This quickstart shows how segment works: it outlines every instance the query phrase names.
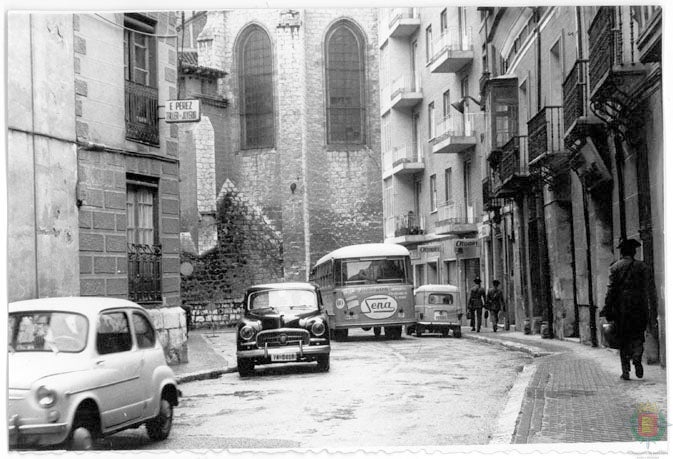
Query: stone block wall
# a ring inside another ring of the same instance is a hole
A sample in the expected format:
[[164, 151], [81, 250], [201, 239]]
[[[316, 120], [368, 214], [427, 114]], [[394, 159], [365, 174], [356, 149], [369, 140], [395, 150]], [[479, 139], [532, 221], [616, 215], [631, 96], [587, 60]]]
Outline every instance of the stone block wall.
[[183, 309], [179, 307], [161, 307], [148, 310], [149, 314], [158, 333], [158, 338], [163, 346], [166, 359], [169, 364], [185, 363], [188, 362], [187, 331], [187, 318]]

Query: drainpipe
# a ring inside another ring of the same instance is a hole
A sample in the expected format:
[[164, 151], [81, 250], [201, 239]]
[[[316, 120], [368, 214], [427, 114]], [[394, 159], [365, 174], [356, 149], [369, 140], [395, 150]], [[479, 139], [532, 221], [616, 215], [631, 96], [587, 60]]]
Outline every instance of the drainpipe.
[[618, 192], [619, 217], [620, 229], [620, 238], [625, 239], [627, 235], [626, 225], [625, 202], [624, 179], [624, 148], [621, 141], [616, 134], [613, 137], [615, 149], [615, 158], [617, 178]]
[[590, 317], [590, 328], [592, 347], [598, 347], [597, 337], [596, 314], [597, 305], [595, 306], [593, 294], [593, 277], [592, 268], [590, 222], [588, 207], [588, 201], [587, 197], [588, 193], [585, 180], [580, 177], [582, 188], [583, 211], [585, 231], [586, 243], [587, 270], [588, 284], [588, 297]]
[[571, 239], [570, 237], [571, 253], [571, 262], [573, 290], [574, 312], [575, 319], [573, 325], [573, 330], [572, 337], [579, 337], [579, 308], [577, 298], [577, 277], [575, 245], [574, 220], [572, 216], [572, 204], [569, 204], [571, 217], [570, 221]]

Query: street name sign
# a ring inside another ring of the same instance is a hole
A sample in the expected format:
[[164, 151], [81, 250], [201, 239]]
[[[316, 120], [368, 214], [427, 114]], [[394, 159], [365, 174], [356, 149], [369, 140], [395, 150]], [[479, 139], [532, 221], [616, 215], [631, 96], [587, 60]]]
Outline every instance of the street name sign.
[[196, 99], [186, 99], [184, 100], [170, 100], [166, 102], [165, 119], [167, 123], [194, 122], [200, 121], [200, 100]]

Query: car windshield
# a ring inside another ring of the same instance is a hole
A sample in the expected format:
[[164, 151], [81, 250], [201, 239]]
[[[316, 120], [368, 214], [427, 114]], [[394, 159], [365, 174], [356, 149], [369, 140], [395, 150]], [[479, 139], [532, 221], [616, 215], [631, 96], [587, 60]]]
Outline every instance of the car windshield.
[[317, 297], [315, 292], [309, 290], [291, 289], [278, 289], [276, 290], [263, 290], [252, 293], [249, 298], [249, 307], [251, 311], [270, 310], [279, 313], [301, 313], [318, 309]]
[[80, 352], [85, 348], [88, 328], [88, 320], [82, 315], [74, 313], [47, 311], [31, 311], [10, 314], [8, 324], [8, 348], [10, 352]]

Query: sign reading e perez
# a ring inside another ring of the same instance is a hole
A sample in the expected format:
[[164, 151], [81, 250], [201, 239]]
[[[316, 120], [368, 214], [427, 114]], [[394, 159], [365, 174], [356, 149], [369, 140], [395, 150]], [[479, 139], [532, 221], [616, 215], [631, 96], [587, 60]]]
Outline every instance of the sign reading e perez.
[[165, 119], [167, 123], [188, 122], [196, 122], [200, 121], [200, 102], [197, 98], [193, 100], [170, 100], [166, 102]]

